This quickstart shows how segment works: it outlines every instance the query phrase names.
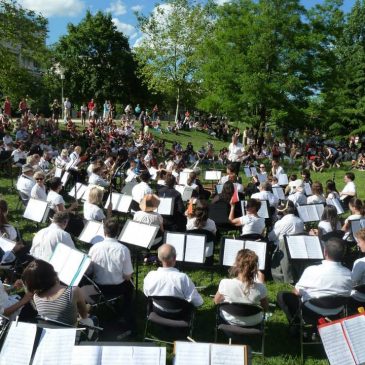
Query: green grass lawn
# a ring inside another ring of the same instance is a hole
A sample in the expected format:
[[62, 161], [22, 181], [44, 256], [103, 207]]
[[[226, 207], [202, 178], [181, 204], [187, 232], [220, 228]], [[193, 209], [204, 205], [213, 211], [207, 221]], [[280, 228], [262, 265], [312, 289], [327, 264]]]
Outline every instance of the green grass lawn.
[[[218, 267], [211, 272], [204, 270], [185, 269], [197, 286], [203, 286], [201, 293], [204, 299], [204, 305], [198, 309], [196, 316], [194, 337], [196, 341], [212, 342], [214, 340], [215, 308], [211, 295], [215, 294], [220, 280], [227, 275], [227, 270]], [[287, 323], [283, 313], [277, 307], [272, 307], [273, 313], [267, 324], [266, 349], [266, 364], [284, 364], [291, 365], [299, 364], [299, 339], [289, 335]], [[19, 228], [25, 240], [30, 244], [34, 234], [37, 230], [36, 225], [22, 218], [22, 209], [16, 209], [18, 198], [12, 186], [9, 178], [5, 176], [5, 171], [0, 171], [0, 193], [10, 206], [10, 212], [9, 221], [14, 225]], [[216, 151], [229, 144], [208, 136], [202, 132], [182, 132], [177, 135], [165, 132], [157, 138], [163, 138], [168, 144], [177, 139], [185, 147], [188, 141], [192, 141], [195, 148], [198, 148], [209, 140], [213, 143]], [[139, 288], [136, 299], [136, 309], [138, 321], [138, 329], [139, 337], [133, 340], [141, 340], [144, 328], [145, 302], [143, 294], [141, 290], [143, 278], [149, 270], [156, 268], [153, 266], [139, 266]], [[320, 173], [312, 173], [313, 182], [317, 180], [325, 184], [327, 179], [332, 179], [334, 174], [339, 191], [344, 185], [343, 176], [350, 166], [346, 165], [338, 169], [333, 169]], [[306, 364], [311, 365], [327, 364], [321, 346], [307, 349]], [[276, 293], [280, 290], [291, 289], [287, 285], [269, 282], [267, 284], [270, 302], [275, 304]], [[361, 199], [365, 198], [364, 186], [365, 182], [365, 172], [355, 171], [358, 192]], [[298, 173], [300, 169], [299, 164], [286, 168], [286, 173]], [[254, 364], [262, 364], [261, 357], [254, 357]], [[216, 259], [220, 248], [216, 247]], [[79, 242], [79, 247], [85, 248]], [[248, 183], [245, 177], [243, 182]]]

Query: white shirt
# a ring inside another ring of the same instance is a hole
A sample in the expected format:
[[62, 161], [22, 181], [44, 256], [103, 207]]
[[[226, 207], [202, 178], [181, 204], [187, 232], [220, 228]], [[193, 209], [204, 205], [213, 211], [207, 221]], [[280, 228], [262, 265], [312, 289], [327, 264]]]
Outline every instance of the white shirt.
[[[234, 185], [237, 190], [237, 192], [242, 193], [243, 191], [243, 185], [239, 183], [234, 183]], [[230, 176], [226, 175], [222, 177], [221, 178], [219, 182], [219, 184], [223, 185], [225, 182], [229, 181], [229, 177]]]
[[84, 205], [83, 210], [84, 219], [90, 221], [90, 220], [101, 221], [105, 219], [105, 215], [102, 209], [96, 205], [94, 204], [88, 203], [90, 202], [85, 201]]
[[269, 202], [270, 207], [277, 207], [278, 203], [278, 199], [274, 194], [269, 191], [264, 191], [265, 190], [252, 194], [251, 198], [261, 200], [261, 201], [266, 200]]
[[[350, 182], [347, 182], [341, 193], [345, 194], [352, 193], [355, 195], [356, 195], [356, 187], [354, 182], [352, 181], [348, 181]], [[341, 198], [342, 201], [344, 199], [348, 196], [346, 195], [342, 195]]]
[[47, 196], [46, 189], [43, 185], [43, 187], [40, 186], [36, 183], [33, 187], [31, 191], [31, 198], [33, 198], [45, 201], [47, 200]]
[[273, 241], [277, 246], [281, 239], [282, 240], [284, 235], [291, 235], [300, 233], [304, 232], [304, 224], [302, 220], [298, 217], [293, 214], [287, 214], [275, 223], [273, 230], [270, 232], [268, 237], [270, 241]]
[[34, 179], [31, 177], [25, 175], [21, 175], [18, 180], [17, 183], [16, 188], [17, 186], [17, 190], [23, 193], [29, 197], [31, 196], [31, 191], [34, 185], [36, 184]]
[[97, 185], [103, 187], [107, 187], [109, 186], [109, 182], [104, 179], [98, 175], [94, 173], [90, 173], [92, 174], [89, 177], [89, 181], [88, 179], [89, 184], [92, 184]]
[[[354, 287], [355, 286], [365, 284], [365, 257], [358, 259], [354, 262], [352, 271], [351, 276], [352, 282]], [[365, 302], [365, 294], [359, 292], [355, 290], [351, 291], [351, 295], [354, 299], [359, 301], [361, 302]]]
[[80, 155], [75, 151], [71, 153], [69, 157], [69, 161], [66, 167], [66, 171], [67, 170], [71, 168], [72, 168], [76, 169], [78, 164], [80, 161]]
[[284, 174], [285, 173], [283, 168], [282, 166], [278, 166], [275, 173], [275, 176], [278, 180], [279, 179], [279, 175], [282, 174]]
[[145, 195], [148, 194], [152, 194], [153, 192], [149, 185], [146, 183], [142, 181], [133, 187], [132, 192], [132, 198], [138, 203], [140, 203]]
[[[318, 225], [318, 229], [320, 233], [319, 235], [321, 236], [324, 235], [333, 231], [332, 227], [330, 223], [331, 222], [325, 221], [320, 221]], [[341, 230], [341, 226], [340, 222], [337, 222], [337, 225], [336, 230]]]
[[13, 151], [11, 155], [13, 157], [13, 161], [16, 163], [21, 159], [26, 159], [26, 153], [23, 151], [17, 149]]
[[240, 143], [235, 144], [231, 143], [230, 144], [228, 148], [229, 151], [228, 156], [228, 160], [232, 162], [234, 162], [238, 161], [240, 157], [244, 150], [244, 148], [242, 144]]
[[65, 205], [65, 202], [62, 196], [58, 193], [52, 190], [51, 189], [48, 193], [47, 198], [47, 202], [48, 202], [51, 209], [56, 211], [56, 207], [61, 204]]
[[9, 135], [7, 136], [6, 134], [3, 138], [3, 141], [5, 145], [9, 145], [9, 144], [13, 143], [13, 140], [11, 136]]
[[76, 248], [75, 247], [74, 243], [69, 233], [60, 228], [56, 223], [51, 223], [49, 226], [43, 229], [36, 233], [34, 237], [32, 242], [32, 246], [30, 250], [30, 254], [35, 257], [42, 260], [49, 261], [58, 243], [62, 243], [72, 248]]
[[319, 195], [312, 195], [308, 197], [307, 198], [307, 204], [311, 204], [326, 203], [326, 200], [324, 196], [323, 195], [317, 196]]
[[307, 198], [304, 194], [303, 192], [296, 191], [295, 193], [288, 196], [288, 200], [291, 200], [296, 206], [299, 205], [307, 204]]
[[172, 267], [166, 268], [161, 267], [154, 271], [150, 271], [146, 276], [144, 280], [144, 285], [143, 289], [146, 296], [171, 296], [184, 299], [197, 307], [203, 304], [203, 299], [197, 291], [194, 284], [187, 275]]
[[134, 214], [133, 218], [133, 222], [134, 221], [151, 225], [159, 226], [163, 224], [163, 218], [159, 213], [155, 212], [150, 212], [138, 211]]
[[[303, 303], [311, 298], [317, 298], [332, 295], [338, 295], [349, 296], [352, 288], [351, 273], [348, 269], [341, 265], [341, 263], [327, 260], [323, 260], [321, 264], [307, 267], [304, 271], [299, 281], [295, 286], [302, 298]], [[317, 313], [323, 315], [333, 315], [338, 313], [338, 309], [332, 310], [324, 310], [312, 305], [307, 304], [307, 307]]]
[[242, 228], [242, 235], [251, 234], [262, 234], [265, 227], [265, 219], [251, 215], [247, 215], [245, 216], [241, 216], [240, 218], [240, 222], [243, 227]]
[[89, 252], [92, 262], [93, 277], [96, 283], [102, 285], [117, 285], [122, 283], [125, 281], [124, 277], [133, 274], [133, 269], [129, 249], [115, 239], [107, 237], [102, 241], [95, 244], [90, 248]]

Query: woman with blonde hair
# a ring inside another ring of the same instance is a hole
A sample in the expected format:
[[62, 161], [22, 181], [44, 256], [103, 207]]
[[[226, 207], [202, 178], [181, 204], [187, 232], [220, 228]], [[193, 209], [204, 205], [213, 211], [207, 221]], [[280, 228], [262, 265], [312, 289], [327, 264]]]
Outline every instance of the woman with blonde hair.
[[45, 178], [45, 174], [41, 171], [37, 171], [34, 175], [33, 177], [36, 182], [31, 191], [31, 198], [37, 199], [45, 201], [47, 200], [47, 196], [46, 189], [44, 182]]
[[[237, 254], [234, 265], [230, 268], [229, 272], [232, 278], [230, 279], [222, 279], [219, 285], [218, 290], [214, 298], [215, 305], [225, 302], [234, 303], [242, 303], [260, 305], [264, 311], [268, 310], [267, 290], [262, 281], [262, 277], [258, 269], [258, 258], [254, 251], [246, 249], [241, 249]], [[220, 314], [223, 319], [229, 323], [234, 324], [248, 326], [254, 326], [258, 324], [262, 321], [264, 313], [262, 312], [254, 315], [242, 317], [235, 317], [222, 310], [221, 310]]]
[[[102, 208], [100, 207], [102, 203], [104, 191], [100, 188], [94, 185], [88, 192], [87, 200], [85, 201], [83, 209], [84, 215], [84, 219], [88, 221], [91, 220], [98, 221], [103, 221], [106, 217], [104, 213]], [[110, 217], [112, 208], [111, 202], [110, 201], [107, 212], [107, 216]]]

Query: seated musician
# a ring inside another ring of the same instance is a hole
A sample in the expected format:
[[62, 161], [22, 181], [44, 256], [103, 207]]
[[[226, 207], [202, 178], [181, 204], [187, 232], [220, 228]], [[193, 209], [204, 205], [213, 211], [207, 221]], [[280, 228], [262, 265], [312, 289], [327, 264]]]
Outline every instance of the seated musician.
[[35, 182], [33, 178], [34, 171], [33, 167], [29, 164], [24, 164], [22, 167], [22, 173], [18, 179], [16, 186], [17, 190], [26, 196], [30, 198], [32, 189], [35, 184]]
[[67, 149], [62, 149], [61, 154], [58, 156], [57, 157], [55, 161], [55, 164], [57, 168], [61, 168], [62, 169], [66, 167], [66, 166], [70, 161], [69, 155]]
[[237, 188], [238, 193], [243, 193], [243, 187], [241, 178], [236, 174], [235, 164], [228, 164], [226, 170], [227, 175], [221, 177], [220, 181], [219, 179], [219, 184], [223, 184], [228, 181], [230, 181], [235, 184], [236, 190]]
[[29, 293], [34, 294], [33, 298], [38, 314], [44, 317], [64, 323], [71, 326], [76, 326], [78, 317], [81, 317], [81, 320], [86, 320], [88, 317], [88, 309], [80, 288], [76, 287], [67, 286], [60, 283], [58, 276], [52, 265], [45, 261], [36, 259], [27, 266], [22, 275], [23, 282]]
[[294, 193], [289, 195], [288, 198], [288, 200], [292, 201], [296, 206], [298, 205], [302, 205], [307, 203], [307, 198], [304, 193], [304, 185], [303, 180], [299, 179], [297, 179], [296, 181], [295, 179], [294, 185], [293, 185], [295, 189]]
[[278, 304], [284, 312], [289, 322], [293, 322], [298, 323], [297, 315], [300, 301], [304, 302], [303, 313], [306, 317], [316, 320], [317, 318], [325, 316], [334, 316], [342, 310], [342, 306], [337, 309], [324, 309], [305, 302], [310, 299], [333, 295], [350, 296], [352, 287], [351, 272], [341, 264], [345, 251], [345, 245], [343, 241], [337, 238], [332, 238], [325, 242], [324, 256], [325, 258], [320, 265], [313, 265], [306, 268], [301, 277], [295, 286], [294, 292], [278, 292], [277, 299]]
[[45, 174], [41, 171], [37, 171], [34, 175], [33, 177], [36, 183], [33, 187], [31, 191], [31, 198], [37, 199], [45, 201], [47, 200], [47, 196], [46, 189], [44, 182], [45, 178]]
[[365, 207], [362, 201], [355, 197], [348, 202], [348, 206], [351, 214], [347, 217], [343, 226], [342, 229], [346, 233], [345, 237], [347, 238], [350, 236], [351, 228], [351, 220], [355, 220], [364, 218], [365, 214]]
[[[103, 221], [106, 217], [101, 206], [104, 193], [103, 190], [96, 186], [91, 188], [88, 192], [87, 200], [84, 203], [83, 211], [84, 219], [88, 221], [92, 220], [97, 221]], [[111, 202], [108, 207], [107, 216], [110, 217], [112, 212], [112, 207]]]
[[[163, 244], [158, 250], [158, 258], [162, 265], [155, 271], [151, 271], [145, 276], [143, 288], [144, 293], [147, 297], [156, 296], [170, 296], [186, 300], [196, 307], [203, 305], [203, 299], [197, 291], [191, 279], [185, 274], [175, 268], [176, 260], [176, 251], [174, 247], [168, 244]], [[157, 307], [157, 309], [165, 313], [167, 312], [161, 307]]]
[[326, 203], [326, 199], [323, 194], [323, 187], [321, 183], [317, 181], [315, 181], [312, 185], [311, 187], [312, 191], [312, 195], [307, 198], [307, 204], [318, 204], [322, 203], [324, 204]]
[[102, 175], [104, 167], [102, 166], [95, 166], [92, 171], [91, 175], [89, 177], [89, 181], [88, 179], [89, 184], [97, 185], [103, 187], [107, 187], [110, 185], [109, 181], [108, 181], [102, 177]]
[[271, 191], [271, 184], [268, 182], [261, 182], [259, 186], [259, 192], [257, 193], [252, 194], [251, 198], [253, 199], [257, 199], [261, 201], [266, 200], [269, 202], [270, 207], [277, 207], [278, 203], [278, 199]]
[[2, 199], [0, 199], [0, 235], [3, 237], [13, 241], [17, 240], [21, 237], [18, 237], [18, 233], [15, 227], [8, 222], [8, 205], [6, 201]]
[[347, 172], [344, 177], [344, 181], [346, 185], [340, 193], [340, 198], [347, 210], [350, 200], [355, 197], [356, 197], [357, 192], [356, 191], [356, 187], [354, 182], [355, 178], [355, 174], [351, 172]]
[[135, 210], [136, 211], [140, 209], [139, 206], [143, 198], [146, 194], [152, 194], [153, 192], [148, 183], [151, 178], [151, 176], [149, 172], [145, 170], [140, 173], [139, 179], [142, 181], [133, 187], [132, 192], [132, 196], [133, 200], [132, 202], [131, 209]]
[[[221, 279], [218, 290], [214, 298], [215, 305], [223, 302], [234, 303], [243, 303], [260, 305], [264, 311], [268, 310], [267, 290], [263, 282], [263, 278], [258, 270], [258, 257], [253, 251], [246, 249], [238, 251], [234, 265], [230, 268], [229, 272], [232, 278], [230, 279]], [[258, 324], [262, 321], [264, 313], [262, 312], [254, 315], [243, 317], [235, 317], [221, 310], [220, 314], [229, 324], [248, 326], [254, 326]]]
[[77, 202], [71, 204], [69, 208], [65, 209], [65, 202], [61, 194], [59, 194], [62, 189], [63, 188], [61, 179], [59, 177], [55, 177], [51, 179], [50, 179], [48, 183], [50, 189], [47, 196], [47, 202], [48, 202], [51, 209], [55, 212], [64, 212], [62, 211], [70, 212], [76, 209], [78, 205]]
[[79, 164], [81, 160], [80, 159], [80, 155], [82, 151], [82, 150], [81, 146], [77, 146], [73, 149], [75, 150], [69, 155], [70, 160], [66, 167], [66, 170], [77, 170]]

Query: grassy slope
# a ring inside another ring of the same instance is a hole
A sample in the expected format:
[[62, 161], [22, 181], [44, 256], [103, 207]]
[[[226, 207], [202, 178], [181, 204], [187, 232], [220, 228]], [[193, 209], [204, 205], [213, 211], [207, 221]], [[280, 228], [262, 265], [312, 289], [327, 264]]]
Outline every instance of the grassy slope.
[[[288, 333], [286, 320], [281, 310], [275, 309], [273, 315], [270, 319], [267, 326], [266, 349], [266, 364], [299, 364], [299, 342], [297, 338], [292, 338]], [[214, 341], [215, 309], [210, 295], [216, 292], [220, 279], [226, 275], [226, 271], [220, 269], [214, 270], [212, 281], [210, 274], [203, 270], [191, 270], [185, 269], [197, 286], [207, 286], [201, 293], [204, 299], [204, 304], [198, 311], [196, 316], [194, 338], [198, 341]], [[5, 171], [0, 168], [0, 192], [9, 204], [10, 208], [10, 222], [19, 227], [25, 240], [30, 241], [37, 230], [35, 225], [21, 218], [22, 211], [15, 209], [18, 199], [15, 193], [11, 188], [10, 178], [5, 177]], [[178, 135], [165, 132], [157, 137], [165, 139], [168, 143], [176, 140], [181, 142], [184, 147], [188, 141], [192, 141], [196, 149], [210, 140], [217, 151], [228, 144], [210, 137], [201, 132], [183, 132]], [[139, 332], [142, 336], [144, 327], [145, 305], [141, 285], [143, 278], [147, 271], [154, 268], [141, 266], [139, 273], [139, 289], [137, 297], [137, 309], [139, 325]], [[333, 177], [333, 173], [336, 172], [336, 182], [339, 189], [343, 187], [342, 177], [347, 170], [346, 166], [339, 169], [334, 169], [322, 173], [312, 174], [313, 181], [317, 180], [323, 183], [328, 179]], [[308, 356], [305, 364], [312, 365], [327, 364], [322, 351], [310, 347], [307, 351]], [[275, 303], [276, 294], [279, 290], [288, 289], [286, 285], [269, 282], [267, 284], [270, 302]], [[360, 198], [364, 199], [365, 172], [355, 172]], [[288, 173], [299, 171], [299, 166], [286, 169]], [[254, 358], [254, 364], [261, 364], [261, 358]]]

